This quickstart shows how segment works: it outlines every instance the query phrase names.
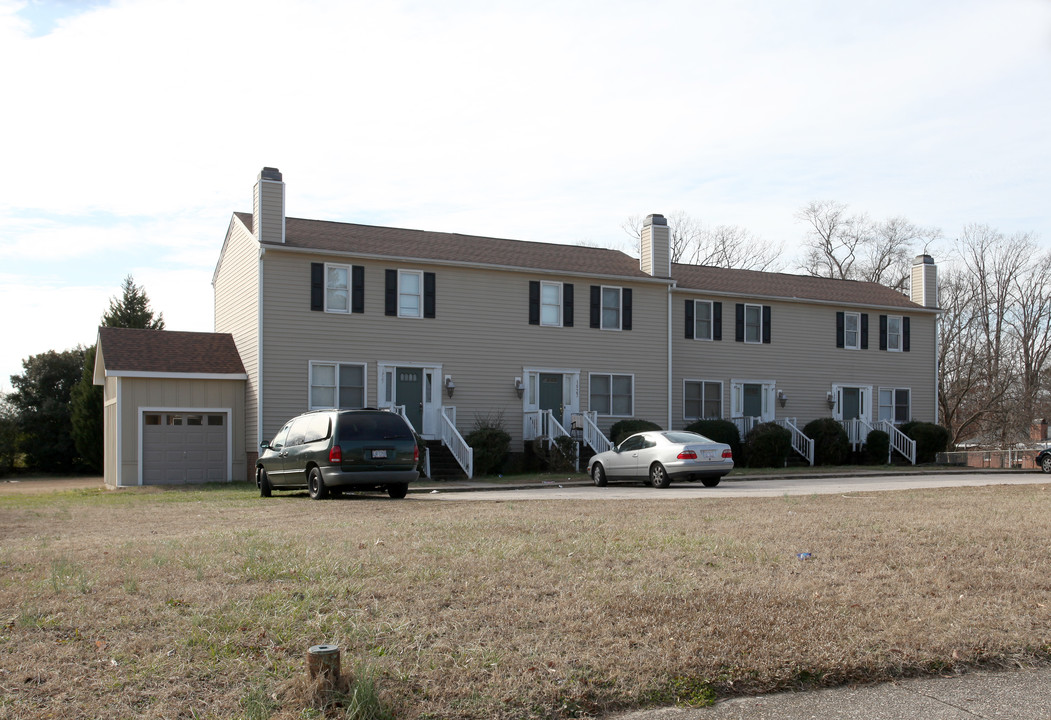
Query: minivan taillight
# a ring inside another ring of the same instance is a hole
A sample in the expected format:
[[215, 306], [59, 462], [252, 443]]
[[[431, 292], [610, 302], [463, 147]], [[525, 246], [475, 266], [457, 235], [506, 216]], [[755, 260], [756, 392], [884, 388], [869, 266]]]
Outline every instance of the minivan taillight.
[[418, 463], [420, 458], [420, 455], [419, 448], [418, 444], [414, 444], [414, 463]]
[[340, 445], [335, 444], [330, 448], [329, 459], [329, 464], [340, 464], [342, 461], [342, 454]]

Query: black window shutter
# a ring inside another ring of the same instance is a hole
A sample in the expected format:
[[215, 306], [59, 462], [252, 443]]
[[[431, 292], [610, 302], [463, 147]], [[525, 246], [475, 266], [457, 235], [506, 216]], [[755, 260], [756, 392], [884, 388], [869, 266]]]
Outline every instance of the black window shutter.
[[860, 349], [868, 349], [868, 314], [866, 313], [861, 314], [860, 327]]
[[881, 314], [879, 317], [879, 349], [883, 351], [887, 351], [887, 316]]
[[590, 328], [600, 328], [601, 314], [601, 286], [590, 286]]
[[529, 295], [528, 306], [529, 318], [528, 322], [532, 325], [539, 325], [540, 321], [540, 285], [539, 281], [529, 281]]
[[397, 270], [387, 269], [385, 272], [385, 315], [390, 316], [397, 316], [397, 284], [398, 279], [397, 274]]
[[744, 326], [745, 307], [744, 304], [738, 303], [735, 307], [735, 341], [740, 342], [744, 342], [745, 331]]
[[722, 329], [722, 302], [713, 302], [712, 307], [712, 339], [716, 341], [721, 341]]
[[313, 311], [324, 311], [324, 263], [311, 263], [310, 309]]
[[352, 313], [364, 313], [364, 267], [356, 265], [352, 267]]
[[836, 312], [836, 348], [845, 348], [845, 312]]
[[902, 350], [906, 352], [910, 351], [910, 317], [902, 317]]
[[695, 301], [691, 299], [687, 299], [685, 302], [685, 339], [693, 339], [695, 326], [694, 321], [694, 315]]
[[632, 291], [629, 287], [622, 290], [622, 330], [632, 330]]
[[572, 327], [574, 322], [574, 285], [567, 283], [563, 285], [563, 327]]
[[434, 272], [424, 272], [424, 295], [423, 299], [424, 307], [424, 318], [436, 318], [436, 277]]
[[771, 306], [762, 306], [762, 313], [763, 326], [762, 333], [762, 342], [765, 344], [770, 344], [771, 340], [772, 310]]

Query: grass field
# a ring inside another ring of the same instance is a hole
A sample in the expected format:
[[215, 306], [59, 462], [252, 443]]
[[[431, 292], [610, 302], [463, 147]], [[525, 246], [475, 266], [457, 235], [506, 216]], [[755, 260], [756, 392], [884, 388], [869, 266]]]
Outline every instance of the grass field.
[[[247, 485], [189, 490], [56, 493], [0, 496], [0, 718], [275, 718], [370, 717], [377, 708], [396, 718], [591, 718], [616, 710], [660, 704], [704, 704], [719, 696], [1048, 660], [1051, 647], [1051, 489], [1044, 485], [785, 498], [633, 502], [437, 502], [418, 496], [399, 501], [360, 496], [318, 503], [299, 495], [260, 500]], [[341, 646], [343, 668], [356, 681], [334, 696], [319, 694], [304, 680], [306, 648], [323, 642]]]

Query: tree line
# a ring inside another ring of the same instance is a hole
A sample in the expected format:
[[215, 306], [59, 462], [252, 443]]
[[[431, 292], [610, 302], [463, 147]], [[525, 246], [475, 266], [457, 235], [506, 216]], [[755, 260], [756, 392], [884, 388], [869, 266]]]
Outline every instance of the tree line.
[[[20, 461], [27, 470], [51, 473], [88, 472], [101, 473], [103, 460], [103, 388], [93, 384], [96, 347], [78, 347], [60, 352], [52, 350], [23, 359], [23, 374], [11, 376], [12, 392], [0, 398], [0, 473], [13, 473]], [[136, 285], [130, 275], [124, 279], [121, 297], [113, 297], [100, 321], [100, 326], [163, 330], [164, 326], [163, 314], [154, 314], [144, 288]]]

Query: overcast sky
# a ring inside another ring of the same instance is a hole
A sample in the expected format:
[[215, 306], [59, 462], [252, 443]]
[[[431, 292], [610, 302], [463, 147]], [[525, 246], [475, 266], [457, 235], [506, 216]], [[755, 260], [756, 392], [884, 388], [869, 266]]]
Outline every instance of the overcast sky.
[[567, 243], [627, 247], [622, 225], [627, 216], [685, 211], [709, 223], [741, 225], [771, 242], [785, 242], [791, 270], [804, 229], [793, 216], [808, 201], [831, 198], [878, 218], [902, 214], [918, 224], [939, 226], [950, 241], [968, 223], [986, 223], [1006, 233], [1033, 232], [1045, 248], [1051, 241], [1051, 0], [806, 0], [472, 1], [266, 2], [125, 0], [82, 2], [0, 0], [0, 297], [6, 322], [0, 346], [0, 390], [29, 355], [94, 343], [98, 321], [127, 273], [135, 276], [171, 330], [213, 330], [211, 277], [232, 211], [251, 211], [251, 187], [263, 165], [281, 168], [289, 216]]

